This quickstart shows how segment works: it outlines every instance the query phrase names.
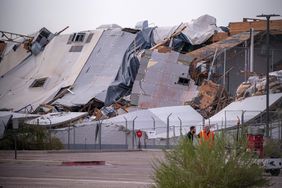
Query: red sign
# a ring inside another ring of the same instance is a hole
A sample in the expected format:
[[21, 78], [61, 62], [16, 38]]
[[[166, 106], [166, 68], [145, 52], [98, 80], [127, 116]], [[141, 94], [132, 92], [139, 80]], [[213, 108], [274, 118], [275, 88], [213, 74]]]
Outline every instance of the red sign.
[[142, 132], [143, 131], [140, 130], [136, 131], [136, 134], [138, 138], [141, 138], [142, 136]]

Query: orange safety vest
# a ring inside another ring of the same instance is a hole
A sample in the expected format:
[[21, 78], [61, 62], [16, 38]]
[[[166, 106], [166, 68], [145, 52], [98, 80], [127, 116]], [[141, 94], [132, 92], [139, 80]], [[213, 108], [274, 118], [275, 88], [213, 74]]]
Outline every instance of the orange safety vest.
[[200, 131], [199, 136], [200, 140], [200, 144], [202, 139], [205, 141], [214, 141], [214, 132], [210, 131], [208, 134], [205, 130], [201, 130], [203, 131]]

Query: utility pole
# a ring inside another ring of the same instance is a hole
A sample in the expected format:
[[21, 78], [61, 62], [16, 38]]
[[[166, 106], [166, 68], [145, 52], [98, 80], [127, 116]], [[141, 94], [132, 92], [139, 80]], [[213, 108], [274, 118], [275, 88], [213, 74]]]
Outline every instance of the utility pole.
[[266, 39], [267, 51], [266, 53], [267, 57], [266, 80], [266, 88], [265, 86], [266, 92], [266, 137], [269, 137], [269, 54], [270, 56], [269, 49], [269, 45], [270, 41], [269, 40], [270, 30], [269, 26], [270, 18], [272, 17], [276, 17], [281, 15], [273, 14], [260, 14], [262, 15], [257, 15], [257, 17], [265, 17], [267, 22], [266, 35]]

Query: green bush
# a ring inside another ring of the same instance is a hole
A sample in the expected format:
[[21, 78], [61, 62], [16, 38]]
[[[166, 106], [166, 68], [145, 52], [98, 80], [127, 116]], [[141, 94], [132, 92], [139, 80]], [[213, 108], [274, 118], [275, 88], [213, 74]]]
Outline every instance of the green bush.
[[165, 151], [165, 159], [163, 160], [157, 159], [154, 163], [154, 174], [153, 178], [155, 182], [155, 187], [160, 188], [228, 188], [233, 188], [262, 187], [269, 186], [269, 180], [264, 177], [262, 167], [255, 165], [255, 159], [251, 158], [251, 153], [246, 152], [246, 143], [242, 141], [238, 143], [231, 144], [229, 143], [221, 137], [216, 139], [213, 145], [204, 142], [203, 144], [195, 146], [192, 143], [185, 139], [181, 139], [179, 145], [174, 149], [170, 151]]
[[17, 131], [17, 133], [15, 134], [15, 130], [8, 130], [5, 134], [4, 138], [0, 141], [0, 149], [6, 149], [4, 150], [14, 149], [14, 141], [15, 135], [16, 135], [17, 139], [17, 149], [22, 150], [42, 150], [59, 149], [63, 149], [63, 145], [58, 138], [51, 137], [47, 129], [46, 128], [35, 125], [34, 126], [28, 125], [20, 127]]

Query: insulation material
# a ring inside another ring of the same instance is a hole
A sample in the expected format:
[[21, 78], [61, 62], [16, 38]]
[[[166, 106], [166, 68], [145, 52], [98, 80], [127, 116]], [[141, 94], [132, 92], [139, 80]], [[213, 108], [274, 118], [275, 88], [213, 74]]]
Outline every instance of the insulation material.
[[[181, 27], [186, 27], [182, 32], [185, 36], [190, 44], [195, 45], [201, 44], [208, 40], [214, 33], [218, 28], [216, 26], [216, 19], [213, 17], [208, 15], [204, 15], [190, 22], [189, 22], [182, 24]], [[154, 41], [157, 44], [162, 42], [172, 34], [180, 27], [176, 26], [173, 26], [175, 27], [158, 27], [153, 31]]]
[[140, 63], [138, 57], [138, 53], [139, 51], [144, 49], [148, 49], [152, 47], [152, 28], [147, 28], [143, 30], [139, 32], [138, 32], [134, 40], [129, 47], [125, 53], [123, 57], [123, 61], [122, 65], [119, 69], [118, 73], [115, 79], [109, 87], [108, 87], [105, 100], [105, 105], [108, 106], [112, 104], [121, 98], [121, 97], [129, 95], [132, 89], [133, 84], [135, 79], [138, 72], [139, 67]]
[[[265, 94], [266, 81], [266, 77], [254, 76], [250, 76], [252, 77], [249, 77], [247, 82], [242, 82], [244, 83], [240, 84], [236, 92], [236, 98], [237, 100], [241, 100], [245, 98], [246, 97]], [[269, 82], [269, 87], [270, 93], [281, 93], [282, 91], [282, 70], [281, 70], [279, 71], [278, 71], [270, 73]]]

